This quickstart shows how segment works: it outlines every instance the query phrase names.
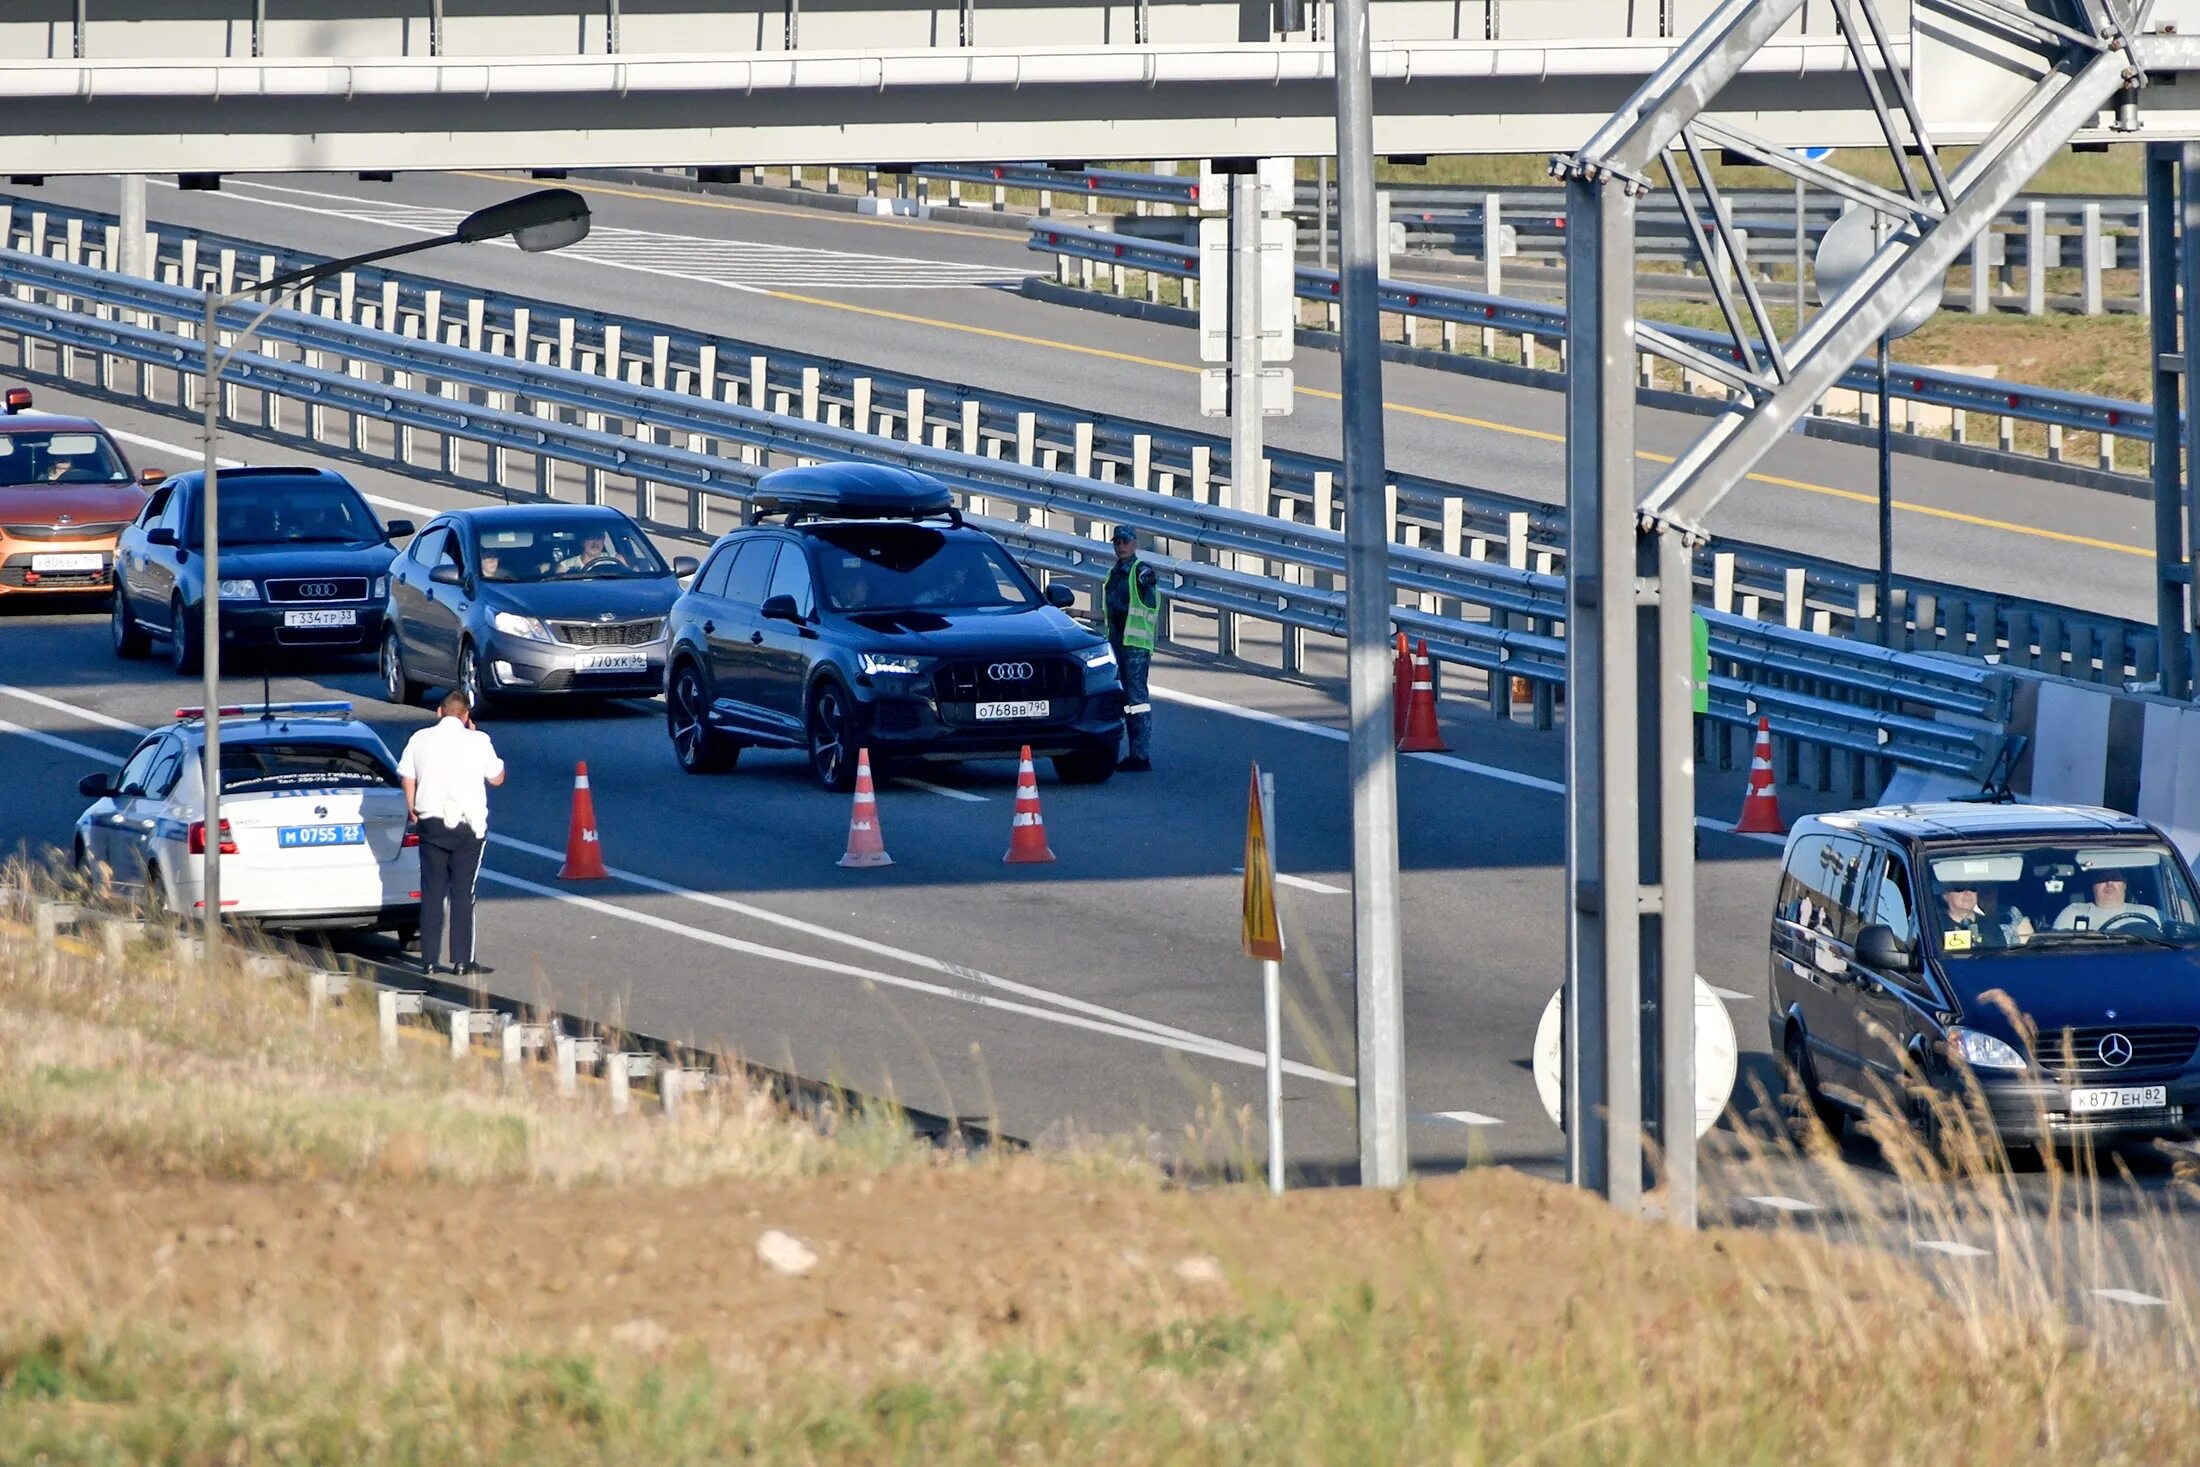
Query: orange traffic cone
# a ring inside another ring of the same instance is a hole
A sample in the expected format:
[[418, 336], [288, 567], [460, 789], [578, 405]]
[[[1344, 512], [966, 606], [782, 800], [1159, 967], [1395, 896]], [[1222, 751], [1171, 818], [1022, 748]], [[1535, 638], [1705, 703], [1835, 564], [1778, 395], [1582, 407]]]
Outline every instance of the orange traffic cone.
[[1449, 750], [1442, 738], [1437, 718], [1433, 683], [1426, 644], [1424, 639], [1415, 646], [1412, 658], [1411, 698], [1404, 732], [1396, 745], [1399, 752], [1444, 752]]
[[1047, 843], [1030, 746], [1026, 745], [1021, 749], [1016, 798], [1012, 826], [1011, 844], [1004, 858], [1004, 863], [1051, 863], [1057, 859]]
[[1395, 634], [1394, 666], [1394, 745], [1404, 737], [1411, 694], [1412, 664], [1406, 636], [1401, 630]]
[[1780, 813], [1774, 786], [1768, 718], [1760, 716], [1752, 754], [1747, 790], [1739, 818], [1734, 828], [1738, 833], [1783, 834], [1787, 831]]
[[837, 864], [844, 868], [864, 868], [889, 866], [894, 863], [884, 848], [867, 748], [861, 748], [859, 753], [847, 850]]
[[557, 875], [560, 880], [582, 880], [609, 879], [602, 857], [586, 764], [580, 761], [577, 765], [565, 860]]

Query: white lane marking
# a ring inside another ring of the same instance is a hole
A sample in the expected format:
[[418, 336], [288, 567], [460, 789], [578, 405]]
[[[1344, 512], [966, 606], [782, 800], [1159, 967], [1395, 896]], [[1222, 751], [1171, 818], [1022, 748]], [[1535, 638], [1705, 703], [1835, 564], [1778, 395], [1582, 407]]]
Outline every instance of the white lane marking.
[[[1159, 699], [1302, 732], [1337, 742], [1348, 742], [1348, 731], [1182, 691], [1150, 685], [1150, 694]], [[1523, 788], [1563, 795], [1566, 790], [1562, 782], [1443, 754], [1431, 753], [1404, 753], [1399, 758], [1419, 760]], [[1731, 823], [1699, 815], [1694, 822], [1698, 828], [1784, 846], [1785, 835], [1760, 835], [1735, 831]]]
[[2115, 1288], [2098, 1288], [2090, 1291], [2096, 1296], [2108, 1301], [2135, 1307], [2165, 1307], [2169, 1301], [2157, 1296], [2119, 1287]]
[[[1333, 885], [1314, 879], [1287, 873], [1277, 872], [1274, 878], [1279, 884], [1325, 895], [1348, 895], [1350, 889]], [[1241, 866], [1234, 866], [1231, 873], [1242, 876], [1245, 869]]]
[[[985, 987], [995, 988], [1088, 1016], [1105, 1025], [1139, 1031], [1188, 1052], [1207, 1053], [1247, 1065], [1265, 1065], [1265, 1057], [1258, 1052], [1177, 1027], [875, 941], [712, 894], [681, 887], [621, 868], [605, 868], [615, 879], [904, 962]], [[79, 706], [1, 684], [0, 690], [58, 711], [71, 713], [121, 730], [141, 734], [146, 730]], [[1354, 1084], [1352, 1077], [1287, 1059], [1283, 1068], [1289, 1073], [1346, 1088]], [[563, 860], [563, 852], [494, 832], [489, 841], [551, 860]], [[537, 889], [519, 879], [490, 874], [493, 879]], [[1029, 1006], [990, 1001], [1023, 1013]], [[100, 757], [119, 763], [119, 757], [92, 750]], [[542, 892], [562, 897], [568, 895], [543, 887]], [[979, 995], [963, 995], [971, 1001], [986, 1001]], [[912, 983], [917, 981], [883, 978], [887, 982]], [[1044, 1017], [1069, 1017], [1030, 1010]], [[870, 977], [869, 970], [847, 969]]]
[[1503, 1124], [1501, 1119], [1470, 1110], [1458, 1110], [1427, 1113], [1416, 1113], [1411, 1119], [1424, 1122], [1438, 1122], [1473, 1127], [1499, 1126]]
[[99, 726], [140, 736], [150, 731], [146, 728], [118, 719], [97, 711], [8, 684], [0, 684], [0, 693], [57, 712], [68, 714]]
[[911, 787], [953, 800], [965, 802], [989, 802], [991, 797], [973, 792], [942, 785], [906, 776], [894, 776], [892, 782]]
[[27, 728], [5, 720], [0, 720], [0, 733], [8, 733], [70, 753], [95, 759], [109, 765], [120, 764], [122, 756], [40, 731]]
[[[203, 449], [186, 447], [133, 432], [109, 428], [111, 436], [139, 446], [172, 453], [203, 462]], [[365, 493], [361, 491], [364, 498], [378, 506], [431, 516], [439, 512], [428, 507]], [[218, 468], [234, 468], [244, 466], [244, 461], [217, 457]]]
[[1973, 1245], [1955, 1241], [1935, 1239], [1914, 1239], [1912, 1245], [1915, 1250], [1937, 1252], [1951, 1257], [1972, 1258], [1989, 1256], [1990, 1250]]
[[[614, 268], [705, 283], [753, 294], [787, 286], [853, 290], [992, 287], [1017, 284], [1033, 272], [1027, 269], [678, 234], [598, 224], [586, 238], [559, 253]], [[463, 217], [460, 211], [240, 180], [232, 185], [231, 196], [246, 202], [428, 234], [449, 234]], [[319, 206], [295, 203], [271, 195], [323, 201]]]
[[1262, 1054], [1218, 1041], [1188, 1042], [1184, 1039], [1008, 999], [857, 966], [737, 938], [494, 871], [480, 872], [487, 881], [610, 917], [684, 937], [722, 949], [933, 996], [1159, 1047], [1256, 1068], [1265, 1064]]
[[[1038, 1002], [1050, 1004], [1109, 1023], [1131, 1027], [1184, 1044], [1220, 1046], [1229, 1051], [1229, 1057], [1249, 1063], [1265, 1063], [1261, 1053], [1143, 1017], [834, 929], [708, 892], [697, 891], [615, 866], [606, 866], [607, 874], [618, 880], [840, 944]], [[1341, 1086], [1353, 1085], [1352, 1077], [1287, 1059], [1284, 1067], [1289, 1073]], [[490, 841], [549, 860], [563, 861], [563, 851], [492, 832]]]
[[1716, 985], [1707, 985], [1716, 996], [1731, 1002], [1753, 1002], [1755, 996], [1738, 991]]
[[1770, 1209], [1790, 1213], [1800, 1213], [1820, 1210], [1819, 1204], [1796, 1198], [1774, 1194], [1749, 1196], [1744, 1199]]

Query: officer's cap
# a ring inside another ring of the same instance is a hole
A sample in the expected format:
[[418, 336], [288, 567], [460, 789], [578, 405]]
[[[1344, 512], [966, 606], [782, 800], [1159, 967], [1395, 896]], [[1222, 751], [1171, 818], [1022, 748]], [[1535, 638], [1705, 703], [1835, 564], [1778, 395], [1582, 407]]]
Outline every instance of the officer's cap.
[[1110, 540], [1115, 543], [1129, 542], [1135, 545], [1137, 541], [1137, 532], [1131, 526], [1118, 524], [1113, 530]]

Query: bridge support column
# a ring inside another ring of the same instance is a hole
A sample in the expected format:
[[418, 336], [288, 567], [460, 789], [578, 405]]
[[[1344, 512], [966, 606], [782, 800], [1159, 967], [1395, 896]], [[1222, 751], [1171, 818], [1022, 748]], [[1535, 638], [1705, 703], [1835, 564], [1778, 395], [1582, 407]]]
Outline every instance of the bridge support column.
[[2154, 422], [2151, 472], [2154, 497], [2160, 685], [2164, 696], [2184, 698], [2193, 695], [2191, 629], [2192, 563], [2186, 552], [2184, 505], [2191, 427], [2181, 420], [2182, 379], [2188, 366], [2179, 361], [2178, 177], [2182, 162], [2186, 182], [2185, 199], [2192, 199], [2190, 145], [2148, 144], [2146, 166], [2147, 210], [2144, 248], [2147, 260]]

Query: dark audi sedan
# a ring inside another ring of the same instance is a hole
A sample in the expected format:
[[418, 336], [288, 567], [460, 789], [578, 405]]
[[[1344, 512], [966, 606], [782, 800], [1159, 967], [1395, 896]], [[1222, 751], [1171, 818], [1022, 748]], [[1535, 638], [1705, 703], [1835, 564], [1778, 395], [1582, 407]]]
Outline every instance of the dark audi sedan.
[[1914, 1120], [1930, 1119], [1915, 1082], [1952, 1097], [1974, 1081], [2004, 1142], [2018, 1148], [2190, 1134], [2200, 1102], [2200, 912], [2190, 870], [2177, 849], [2146, 821], [2102, 808], [1942, 802], [1801, 819], [1789, 837], [1770, 939], [1771, 1038], [1799, 1077], [1802, 1095], [1831, 1127], [1879, 1094], [1911, 1106]]
[[804, 749], [814, 776], [830, 790], [851, 788], [859, 747], [884, 762], [1013, 756], [1026, 744], [1067, 782], [1099, 782], [1113, 775], [1123, 724], [1123, 701], [1110, 644], [1066, 615], [1067, 587], [1042, 591], [995, 539], [963, 523], [944, 486], [924, 475], [882, 466], [838, 464], [781, 470], [760, 479], [753, 524], [722, 537], [673, 611], [667, 689], [669, 733], [680, 764], [691, 774], [729, 769], [743, 746]]
[[426, 686], [456, 686], [478, 707], [502, 700], [548, 696], [655, 697], [664, 686], [666, 618], [696, 560], [681, 556], [668, 565], [629, 516], [608, 507], [525, 505], [458, 510], [432, 519], [393, 566], [380, 657], [386, 695], [393, 703], [415, 703]]
[[153, 636], [164, 638], [178, 673], [196, 672], [201, 662], [204, 599], [211, 589], [219, 596], [219, 631], [225, 648], [293, 649], [334, 653], [371, 653], [379, 643], [390, 562], [396, 553], [392, 539], [412, 533], [409, 521], [378, 522], [360, 491], [338, 473], [301, 466], [223, 469], [218, 484], [219, 586], [208, 587], [202, 531], [202, 472], [181, 473], [159, 485], [118, 539], [111, 629], [114, 652], [125, 658], [145, 656]]

